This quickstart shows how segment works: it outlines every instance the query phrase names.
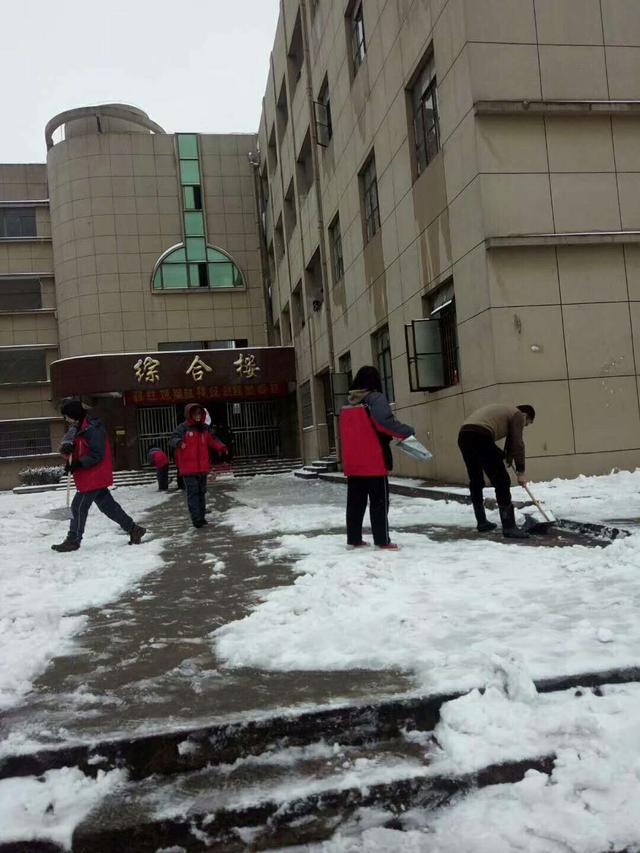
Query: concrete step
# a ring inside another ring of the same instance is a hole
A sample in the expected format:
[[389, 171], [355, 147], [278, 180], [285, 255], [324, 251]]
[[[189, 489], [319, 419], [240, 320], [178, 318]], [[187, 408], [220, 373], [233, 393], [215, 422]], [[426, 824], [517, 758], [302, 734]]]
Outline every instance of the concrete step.
[[318, 479], [319, 476], [319, 472], [314, 470], [310, 470], [305, 467], [299, 470], [294, 471], [294, 476], [300, 479], [309, 480], [314, 479]]

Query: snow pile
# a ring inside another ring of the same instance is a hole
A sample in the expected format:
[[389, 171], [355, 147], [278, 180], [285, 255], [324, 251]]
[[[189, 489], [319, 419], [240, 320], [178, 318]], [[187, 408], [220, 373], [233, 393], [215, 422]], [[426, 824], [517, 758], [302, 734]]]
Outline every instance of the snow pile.
[[[437, 853], [512, 853], [517, 849], [533, 853], [565, 853], [569, 850], [585, 853], [601, 853], [605, 850], [640, 849], [640, 813], [636, 807], [640, 793], [640, 718], [637, 712], [640, 695], [640, 685], [605, 686], [600, 697], [590, 691], [574, 690], [541, 696], [529, 691], [525, 701], [509, 698], [508, 689], [495, 684], [482, 695], [477, 691], [444, 705], [435, 734], [441, 750], [429, 768], [429, 775], [455, 775], [473, 772], [488, 765], [555, 754], [557, 758], [551, 777], [531, 769], [520, 783], [494, 785], [455, 799], [450, 806], [435, 813], [413, 808], [399, 817], [405, 832], [383, 828], [393, 815], [382, 810], [362, 809], [351, 824], [343, 827], [330, 842], [303, 848], [324, 853], [355, 853], [359, 851], [433, 851]], [[526, 673], [510, 660], [508, 677], [526, 683]]]
[[66, 768], [46, 772], [43, 776], [15, 778], [0, 781], [0, 843], [49, 840], [70, 851], [74, 829], [97, 804], [103, 798], [126, 780], [125, 770], [98, 771], [96, 778], [85, 776], [78, 768]]
[[[115, 599], [146, 574], [162, 566], [160, 555], [163, 545], [162, 539], [151, 539], [152, 529], [139, 546], [128, 546], [128, 536], [94, 507], [90, 512], [81, 550], [61, 555], [51, 550], [51, 544], [63, 540], [68, 530], [68, 520], [52, 519], [51, 515], [64, 507], [64, 493], [48, 492], [15, 496], [12, 492], [0, 494], [0, 515], [3, 519], [0, 536], [0, 584], [3, 593], [0, 602], [0, 709], [16, 704], [31, 688], [32, 681], [44, 671], [52, 658], [70, 652], [72, 639], [84, 626], [87, 617], [79, 614], [91, 607], [97, 607]], [[167, 498], [141, 488], [117, 489], [115, 497], [133, 518], [140, 521], [145, 510]]]
[[397, 553], [381, 552], [371, 547], [346, 552], [343, 535], [288, 535], [275, 539], [275, 554], [292, 560], [297, 576], [293, 585], [267, 590], [251, 614], [218, 629], [212, 634], [219, 657], [231, 666], [252, 666], [273, 670], [399, 669], [416, 672], [420, 686], [431, 691], [467, 689], [484, 684], [493, 672], [492, 656], [509, 652], [521, 658], [536, 678], [637, 664], [640, 630], [635, 603], [640, 592], [640, 537], [632, 536], [604, 548], [570, 547], [523, 547], [478, 538], [447, 542], [435, 541], [416, 533], [397, 533], [395, 537], [402, 547]]

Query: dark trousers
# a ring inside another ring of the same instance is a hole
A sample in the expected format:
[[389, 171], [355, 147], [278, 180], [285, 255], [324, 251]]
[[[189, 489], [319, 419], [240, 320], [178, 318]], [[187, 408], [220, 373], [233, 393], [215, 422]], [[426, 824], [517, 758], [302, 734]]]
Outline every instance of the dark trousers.
[[158, 490], [163, 491], [168, 490], [169, 480], [169, 466], [168, 464], [157, 469], [157, 474]]
[[388, 517], [389, 499], [388, 480], [386, 476], [354, 476], [346, 478], [348, 483], [346, 516], [347, 534], [347, 544], [358, 545], [362, 540], [362, 524], [368, 500], [370, 521], [375, 545], [384, 545], [389, 544]]
[[458, 439], [458, 444], [466, 466], [469, 477], [469, 486], [472, 503], [483, 501], [484, 474], [495, 489], [498, 506], [506, 506], [511, 504], [510, 477], [504, 463], [504, 455], [502, 451], [494, 442], [489, 434], [471, 431], [460, 431]]
[[129, 533], [134, 526], [134, 521], [122, 508], [113, 497], [107, 487], [101, 489], [76, 493], [71, 504], [72, 518], [68, 535], [79, 542], [82, 540], [88, 513], [94, 501], [100, 511], [117, 524], [124, 530]]
[[203, 474], [183, 475], [186, 490], [187, 504], [193, 524], [200, 524], [205, 520], [206, 500], [207, 474]]
[[185, 489], [184, 479], [182, 475], [178, 472], [177, 472], [176, 476], [176, 480], [178, 489], [183, 490]]

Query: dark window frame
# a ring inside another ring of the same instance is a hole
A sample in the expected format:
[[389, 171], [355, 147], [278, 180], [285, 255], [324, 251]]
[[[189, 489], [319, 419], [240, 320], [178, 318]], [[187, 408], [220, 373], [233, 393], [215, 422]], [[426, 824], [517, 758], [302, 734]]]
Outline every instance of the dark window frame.
[[393, 375], [391, 349], [389, 329], [388, 325], [384, 325], [371, 335], [374, 362], [379, 372], [382, 386], [382, 390], [390, 403], [395, 402], [395, 393]]
[[302, 429], [313, 427], [314, 423], [311, 380], [307, 380], [300, 385], [300, 395], [302, 422]]
[[360, 172], [360, 184], [365, 244], [369, 242], [380, 229], [381, 226], [375, 157], [373, 151]]
[[49, 382], [46, 354], [46, 349], [42, 347], [9, 347], [0, 349], [0, 385], [29, 385]]
[[339, 213], [336, 214], [329, 226], [328, 230], [330, 251], [332, 275], [332, 281], [335, 286], [344, 276], [344, 261], [340, 221]]
[[10, 276], [0, 277], [0, 312], [4, 313], [43, 310], [42, 294], [42, 285], [39, 277], [21, 276], [14, 277]]
[[408, 104], [411, 118], [412, 156], [414, 171], [414, 179], [420, 176], [432, 161], [441, 148], [440, 139], [439, 112], [437, 90], [437, 80], [433, 48], [430, 46], [407, 89]]
[[349, 16], [349, 24], [351, 44], [351, 69], [354, 79], [366, 56], [366, 41], [364, 23], [363, 4], [362, 0], [357, 0]]
[[321, 85], [317, 100], [314, 104], [316, 128], [316, 136], [317, 144], [327, 148], [333, 136], [333, 131], [328, 80], [328, 76], [326, 73]]
[[26, 419], [19, 421], [0, 422], [0, 458], [10, 458], [49, 455], [53, 452], [51, 437], [51, 424], [50, 420], [30, 419]]
[[37, 237], [37, 230], [36, 211], [35, 207], [23, 206], [8, 206], [6, 207], [0, 207], [0, 239], [27, 239]]

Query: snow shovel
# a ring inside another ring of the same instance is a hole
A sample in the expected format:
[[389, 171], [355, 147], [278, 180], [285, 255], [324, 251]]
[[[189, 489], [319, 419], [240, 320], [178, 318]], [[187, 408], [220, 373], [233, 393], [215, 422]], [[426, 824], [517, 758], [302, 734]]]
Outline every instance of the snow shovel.
[[544, 509], [540, 503], [533, 494], [528, 485], [524, 484], [523, 487], [543, 520], [538, 517], [536, 513], [525, 513], [525, 522], [523, 526], [526, 532], [546, 533], [556, 520], [551, 512]]

